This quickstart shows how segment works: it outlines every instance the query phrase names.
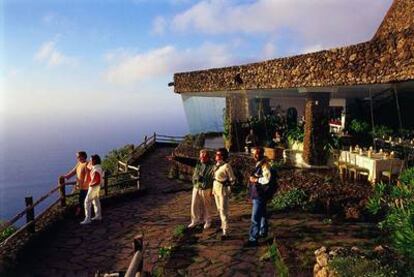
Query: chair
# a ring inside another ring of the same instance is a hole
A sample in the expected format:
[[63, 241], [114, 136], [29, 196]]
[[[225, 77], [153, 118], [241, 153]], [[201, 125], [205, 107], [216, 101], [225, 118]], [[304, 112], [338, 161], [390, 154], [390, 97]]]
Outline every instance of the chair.
[[362, 176], [366, 176], [368, 180], [369, 172], [369, 170], [365, 168], [361, 167], [356, 164], [356, 161], [357, 155], [351, 155], [351, 162], [349, 167], [348, 165], [348, 170], [349, 170], [351, 177], [353, 173], [354, 182], [355, 181], [360, 180]]
[[393, 180], [397, 180], [399, 175], [402, 171], [404, 166], [404, 162], [398, 163], [397, 164], [393, 158], [390, 163], [390, 169], [386, 171], [382, 171], [381, 175], [383, 176], [381, 177], [387, 179], [390, 185]]
[[354, 155], [353, 156], [351, 152], [348, 158], [349, 160], [348, 159], [347, 169], [349, 173], [349, 177], [354, 179], [355, 182], [357, 178], [357, 172], [358, 168], [356, 164], [356, 154]]
[[343, 181], [345, 176], [347, 175], [348, 167], [347, 162], [345, 161], [341, 161], [340, 158], [340, 152], [338, 151], [334, 151], [332, 155], [333, 156], [334, 164], [338, 170], [340, 175], [341, 180]]

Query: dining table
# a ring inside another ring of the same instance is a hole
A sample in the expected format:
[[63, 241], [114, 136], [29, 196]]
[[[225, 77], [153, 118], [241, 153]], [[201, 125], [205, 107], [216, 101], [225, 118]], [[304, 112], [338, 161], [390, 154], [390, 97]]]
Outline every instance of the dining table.
[[392, 171], [392, 174], [399, 174], [402, 169], [404, 161], [398, 158], [391, 157], [385, 153], [370, 153], [369, 155], [367, 150], [362, 152], [358, 151], [346, 151], [344, 150], [340, 152], [339, 161], [345, 162], [347, 164], [368, 170], [368, 181], [374, 183], [380, 180], [383, 171]]

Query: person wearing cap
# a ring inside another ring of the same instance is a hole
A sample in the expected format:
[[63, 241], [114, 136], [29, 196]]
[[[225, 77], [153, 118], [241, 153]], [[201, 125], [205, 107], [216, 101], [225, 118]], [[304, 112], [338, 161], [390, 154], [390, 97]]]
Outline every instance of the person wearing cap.
[[[91, 221], [96, 220], [101, 220], [102, 218], [101, 208], [99, 196], [100, 188], [103, 183], [104, 172], [101, 166], [101, 160], [99, 155], [92, 155], [89, 164], [88, 162], [88, 167], [90, 167], [90, 179], [89, 188], [86, 196], [85, 203], [85, 219], [81, 223], [82, 225], [91, 223]], [[92, 204], [94, 207], [95, 216], [91, 219], [91, 208]]]
[[210, 160], [209, 155], [207, 150], [204, 149], [199, 152], [199, 160], [196, 165], [192, 178], [193, 188], [192, 194], [191, 209], [191, 222], [188, 226], [188, 228], [192, 228], [201, 222], [202, 218], [204, 221], [204, 229], [210, 228], [211, 224], [212, 197], [213, 175], [213, 164]]
[[231, 166], [227, 161], [228, 157], [228, 152], [226, 148], [221, 148], [216, 151], [215, 159], [216, 163], [214, 167], [214, 172], [213, 193], [215, 200], [216, 205], [221, 219], [222, 239], [226, 238], [228, 234], [228, 222], [229, 198], [231, 191], [231, 186], [235, 184], [236, 179]]
[[67, 180], [76, 175], [76, 184], [74, 189], [79, 191], [79, 205], [76, 210], [76, 215], [82, 214], [80, 213], [84, 211], [84, 204], [86, 196], [88, 191], [89, 185], [88, 179], [89, 171], [87, 167], [87, 155], [85, 151], [78, 151], [76, 155], [77, 162], [74, 168], [64, 175], [62, 177]]
[[249, 247], [257, 246], [258, 237], [266, 238], [268, 234], [268, 226], [266, 206], [268, 201], [273, 195], [276, 189], [276, 173], [271, 168], [269, 161], [263, 156], [264, 150], [260, 147], [254, 147], [252, 150], [253, 157], [256, 163], [254, 170], [249, 178], [249, 192], [252, 203], [252, 209], [251, 224], [249, 234], [249, 239], [244, 246]]

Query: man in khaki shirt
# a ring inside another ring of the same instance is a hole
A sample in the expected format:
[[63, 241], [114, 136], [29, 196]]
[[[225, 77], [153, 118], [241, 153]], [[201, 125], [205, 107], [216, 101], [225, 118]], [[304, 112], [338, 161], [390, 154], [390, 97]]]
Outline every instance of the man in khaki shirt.
[[76, 153], [76, 158], [78, 162], [77, 163], [74, 168], [67, 173], [63, 177], [67, 180], [71, 178], [76, 175], [76, 183], [75, 190], [79, 190], [79, 206], [77, 209], [76, 214], [79, 215], [84, 209], [84, 204], [86, 196], [88, 191], [89, 185], [89, 179], [88, 181], [89, 174], [89, 170], [87, 167], [87, 155], [85, 151], [81, 151]]

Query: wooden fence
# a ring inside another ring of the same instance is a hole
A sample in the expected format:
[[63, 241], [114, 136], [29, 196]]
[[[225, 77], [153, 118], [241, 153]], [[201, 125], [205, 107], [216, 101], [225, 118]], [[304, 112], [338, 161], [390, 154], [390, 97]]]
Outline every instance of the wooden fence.
[[[61, 208], [62, 213], [67, 204], [67, 197], [71, 197], [80, 194], [77, 192], [66, 195], [66, 187], [76, 185], [76, 182], [65, 182], [65, 177], [59, 177], [58, 181], [58, 185], [34, 202], [32, 196], [25, 198], [26, 208], [9, 220], [0, 225], [0, 234], [10, 227], [26, 215], [26, 223], [0, 243], [0, 247], [6, 244], [21, 233], [26, 232], [31, 234], [36, 232], [36, 223], [46, 214], [54, 208]], [[141, 170], [140, 166], [133, 166], [127, 162], [132, 160], [137, 161], [149, 150], [153, 149], [158, 144], [178, 144], [184, 140], [184, 137], [162, 135], [154, 133], [151, 137], [145, 136], [144, 140], [141, 144], [134, 148], [129, 158], [126, 162], [118, 161], [116, 173], [112, 175], [105, 174], [103, 188], [105, 197], [109, 195], [108, 188], [114, 186], [118, 186], [123, 183], [136, 181], [136, 189], [141, 190], [140, 178], [141, 176]], [[135, 254], [131, 262], [130, 268], [128, 269], [127, 276], [136, 276], [136, 273], [142, 271], [142, 236], [136, 238], [134, 241]], [[41, 203], [58, 192], [58, 198], [43, 211], [37, 215], [35, 213], [35, 208]], [[122, 176], [129, 176], [124, 180], [113, 182], [109, 186], [109, 179], [113, 178], [117, 179]]]
[[134, 249], [134, 254], [132, 259], [126, 272], [125, 277], [137, 277], [142, 276], [143, 270], [143, 240], [143, 235], [141, 234], [137, 235], [134, 239], [133, 245]]
[[[74, 186], [77, 182], [65, 182], [65, 177], [59, 177], [58, 181], [58, 185], [34, 202], [32, 196], [25, 198], [26, 208], [11, 219], [3, 223], [0, 227], [0, 234], [2, 232], [14, 224], [26, 214], [26, 223], [10, 236], [0, 243], [0, 245], [5, 244], [14, 237], [25, 231], [29, 233], [35, 233], [36, 229], [36, 222], [44, 215], [52, 209], [56, 207], [65, 208], [67, 204], [67, 197], [77, 196], [79, 192], [72, 193], [68, 195], [66, 192], [66, 186]], [[128, 166], [129, 171], [111, 175], [105, 174], [103, 186], [104, 196], [109, 196], [108, 188], [118, 186], [122, 183], [133, 180], [137, 181], [137, 189], [140, 190], [140, 167], [136, 167]], [[48, 198], [56, 194], [59, 191], [58, 199], [51, 204], [46, 209], [36, 216], [35, 213], [35, 207], [37, 206]], [[116, 179], [123, 175], [133, 176], [129, 180], [118, 182], [113, 182], [109, 186], [109, 179]]]
[[165, 144], [170, 145], [176, 145], [180, 143], [184, 140], [184, 136], [171, 136], [159, 134], [154, 133], [151, 137], [146, 136], [144, 137], [144, 141], [133, 149], [129, 156], [126, 160], [127, 161], [123, 163], [128, 165], [132, 163], [136, 164], [148, 150], [155, 149], [153, 148], [157, 145], [161, 145]]

